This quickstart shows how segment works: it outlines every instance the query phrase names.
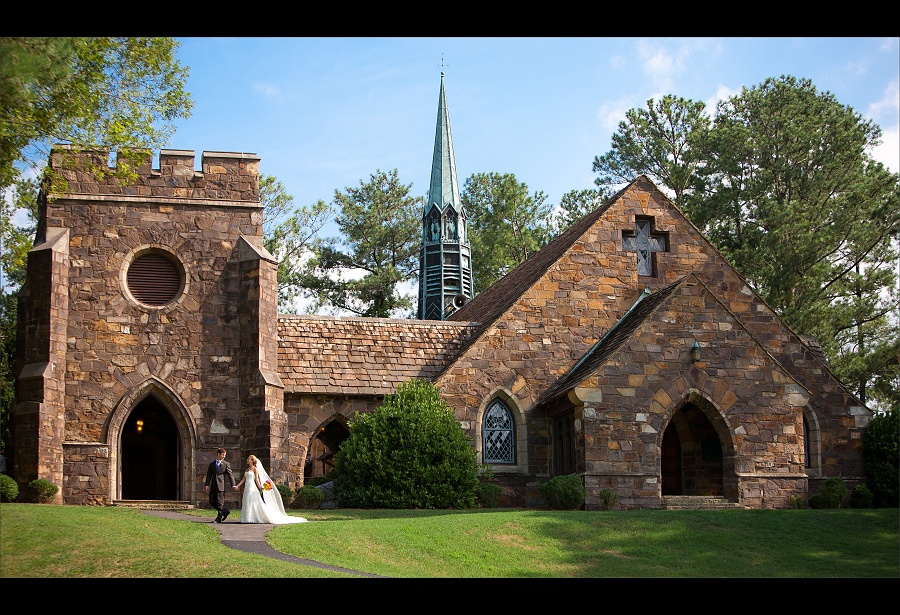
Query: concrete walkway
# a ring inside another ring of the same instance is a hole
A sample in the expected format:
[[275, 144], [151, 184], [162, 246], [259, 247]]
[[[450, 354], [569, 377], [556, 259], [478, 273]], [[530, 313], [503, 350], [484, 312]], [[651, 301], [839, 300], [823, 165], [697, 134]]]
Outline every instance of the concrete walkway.
[[320, 568], [342, 573], [373, 578], [388, 578], [376, 575], [329, 565], [312, 560], [297, 557], [279, 552], [268, 545], [265, 540], [267, 533], [276, 525], [272, 524], [245, 524], [236, 519], [229, 519], [221, 523], [216, 524], [213, 519], [205, 517], [186, 514], [174, 511], [152, 510], [142, 510], [143, 514], [161, 518], [211, 524], [219, 531], [223, 545], [237, 550], [260, 555], [288, 562]]

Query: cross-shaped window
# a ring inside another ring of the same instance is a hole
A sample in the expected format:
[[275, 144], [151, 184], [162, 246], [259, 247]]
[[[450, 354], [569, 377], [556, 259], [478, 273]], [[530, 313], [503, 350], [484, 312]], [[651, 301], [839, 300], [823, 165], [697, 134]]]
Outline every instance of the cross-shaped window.
[[636, 218], [634, 231], [623, 231], [623, 250], [637, 251], [638, 271], [639, 275], [649, 276], [654, 274], [654, 270], [652, 252], [668, 251], [667, 233], [653, 233], [653, 218]]

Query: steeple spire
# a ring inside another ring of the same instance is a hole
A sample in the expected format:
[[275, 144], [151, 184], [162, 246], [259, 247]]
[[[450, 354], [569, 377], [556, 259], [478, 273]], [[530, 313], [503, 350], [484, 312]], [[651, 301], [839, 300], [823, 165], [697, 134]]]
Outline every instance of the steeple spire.
[[444, 74], [442, 71], [441, 80], [432, 168], [428, 202], [425, 208], [425, 215], [429, 213], [429, 208], [436, 205], [442, 209], [449, 205], [457, 212], [461, 209], [461, 205], [454, 153], [444, 81]]
[[472, 277], [470, 245], [467, 232], [467, 217], [459, 195], [459, 189], [444, 81], [444, 74], [442, 70], [430, 186], [423, 213], [423, 237], [420, 255], [420, 270], [418, 315], [420, 319], [443, 320], [472, 298]]

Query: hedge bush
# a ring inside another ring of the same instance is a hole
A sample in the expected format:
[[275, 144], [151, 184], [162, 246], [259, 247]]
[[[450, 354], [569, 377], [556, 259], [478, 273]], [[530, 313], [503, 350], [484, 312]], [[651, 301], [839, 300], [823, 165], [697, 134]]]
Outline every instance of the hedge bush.
[[618, 495], [612, 488], [605, 488], [600, 490], [599, 494], [601, 501], [601, 510], [611, 510], [618, 500]]
[[490, 483], [479, 483], [476, 489], [476, 498], [479, 505], [483, 508], [495, 508], [498, 506], [500, 497], [503, 492], [502, 488], [498, 485]]
[[873, 508], [873, 495], [870, 489], [864, 484], [857, 484], [851, 492], [850, 501], [849, 503], [851, 508], [860, 509], [869, 509]]
[[11, 477], [5, 474], [0, 474], [0, 501], [5, 502], [15, 502], [19, 495], [19, 487], [17, 482]]
[[437, 388], [425, 380], [413, 380], [402, 383], [394, 394], [386, 396], [382, 404], [372, 412], [360, 413], [350, 423], [350, 434], [335, 455], [334, 482], [335, 494], [343, 507], [356, 508], [415, 509], [473, 508], [476, 503], [475, 489], [479, 483], [474, 449], [453, 412], [442, 399]]
[[836, 509], [841, 507], [847, 491], [845, 482], [840, 477], [830, 477], [824, 481], [822, 488], [820, 492], [810, 497], [809, 502], [810, 508], [819, 509]]
[[563, 475], [557, 476], [542, 484], [539, 488], [542, 495], [550, 507], [557, 510], [575, 510], [581, 508], [584, 502], [586, 492], [581, 477], [576, 475]]
[[25, 490], [25, 499], [27, 502], [40, 503], [50, 503], [54, 500], [59, 488], [47, 479], [35, 479], [28, 483]]
[[295, 495], [294, 502], [296, 507], [304, 509], [318, 509], [324, 500], [325, 494], [314, 485], [306, 484], [295, 490]]

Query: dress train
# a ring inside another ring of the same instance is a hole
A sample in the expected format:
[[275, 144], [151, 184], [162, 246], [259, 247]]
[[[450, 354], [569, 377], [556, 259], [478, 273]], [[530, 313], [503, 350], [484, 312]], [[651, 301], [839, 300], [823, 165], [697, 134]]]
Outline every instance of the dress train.
[[[252, 471], [247, 471], [244, 476], [244, 490], [240, 518], [241, 523], [291, 524], [308, 522], [306, 518], [287, 515], [284, 508], [280, 492], [276, 489], [267, 490], [264, 495], [256, 488], [254, 475]], [[264, 484], [269, 479], [265, 472], [258, 467], [260, 482]]]

